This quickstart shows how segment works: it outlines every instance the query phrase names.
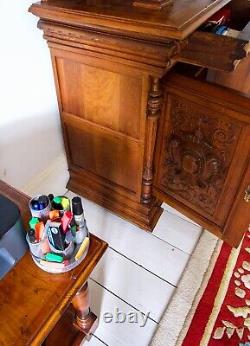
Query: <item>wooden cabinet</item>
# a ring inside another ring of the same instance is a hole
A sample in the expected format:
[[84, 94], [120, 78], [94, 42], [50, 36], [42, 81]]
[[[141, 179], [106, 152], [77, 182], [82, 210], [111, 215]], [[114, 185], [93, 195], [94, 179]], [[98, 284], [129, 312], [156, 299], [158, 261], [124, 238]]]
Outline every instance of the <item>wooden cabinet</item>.
[[249, 100], [239, 95], [171, 73], [175, 65], [180, 62], [227, 72], [232, 71], [247, 54], [247, 40], [224, 37], [198, 31], [199, 26], [214, 13], [230, 2], [230, 0], [195, 0], [188, 3], [183, 0], [174, 0], [171, 4], [164, 0], [140, 0], [132, 2], [127, 0], [85, 0], [79, 1], [59, 0], [48, 0], [32, 5], [29, 11], [40, 17], [38, 25], [42, 30], [50, 48], [70, 176], [68, 187], [147, 230], [153, 229], [162, 212], [161, 203], [167, 201], [221, 237], [237, 246], [241, 233], [230, 229], [235, 220], [233, 213], [242, 203], [236, 203], [247, 166], [249, 143]]
[[[106, 61], [96, 56], [90, 56], [80, 53], [74, 49], [70, 51], [51, 46], [51, 53], [57, 85], [57, 92], [70, 174], [68, 186], [71, 190], [76, 191], [131, 220], [140, 226], [149, 230], [153, 228], [161, 213], [160, 203], [151, 194], [152, 179], [151, 171], [154, 143], [156, 134], [149, 133], [150, 143], [146, 139], [146, 131], [153, 131], [155, 120], [155, 109], [152, 109], [153, 119], [149, 116], [149, 128], [146, 117], [148, 97], [152, 87], [152, 98], [154, 102], [162, 96], [159, 87], [159, 78], [152, 82], [148, 73], [138, 68], [113, 61]], [[150, 156], [147, 162], [149, 166], [146, 173], [144, 166], [144, 154]], [[141, 205], [141, 199], [145, 199], [146, 203]], [[149, 107], [148, 112], [152, 112]]]

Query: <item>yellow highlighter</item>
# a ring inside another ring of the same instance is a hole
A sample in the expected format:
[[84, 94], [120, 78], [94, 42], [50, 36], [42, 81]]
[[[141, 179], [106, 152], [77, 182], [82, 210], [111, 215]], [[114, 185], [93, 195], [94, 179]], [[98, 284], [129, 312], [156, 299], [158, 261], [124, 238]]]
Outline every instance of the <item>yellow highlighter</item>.
[[88, 246], [90, 241], [89, 237], [85, 237], [85, 238], [82, 243], [76, 255], [75, 254], [75, 259], [76, 261], [79, 260], [85, 251], [87, 247]]

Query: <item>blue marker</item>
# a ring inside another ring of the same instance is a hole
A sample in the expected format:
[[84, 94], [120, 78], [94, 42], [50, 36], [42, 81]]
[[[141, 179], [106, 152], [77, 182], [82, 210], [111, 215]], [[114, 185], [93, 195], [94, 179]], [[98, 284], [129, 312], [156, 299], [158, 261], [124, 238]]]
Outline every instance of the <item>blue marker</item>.
[[38, 201], [34, 200], [32, 202], [32, 209], [35, 210], [40, 210], [39, 204]]

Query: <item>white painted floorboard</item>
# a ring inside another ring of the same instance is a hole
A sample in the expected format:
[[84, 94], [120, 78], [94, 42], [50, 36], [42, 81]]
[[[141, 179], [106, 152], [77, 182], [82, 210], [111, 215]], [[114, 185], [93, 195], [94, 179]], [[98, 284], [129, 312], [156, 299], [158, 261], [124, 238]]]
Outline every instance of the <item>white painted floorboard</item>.
[[192, 220], [181, 213], [175, 209], [165, 203], [163, 203], [162, 206], [163, 209], [171, 213], [176, 215], [182, 219], [183, 219], [189, 222], [190, 223], [194, 224], [198, 226], [200, 226]]
[[89, 341], [85, 340], [85, 341], [81, 343], [81, 346], [101, 346], [108, 345], [106, 344], [102, 341], [98, 339], [95, 335], [92, 335], [91, 339]]
[[174, 291], [175, 287], [160, 279], [153, 274], [147, 271], [128, 259], [113, 250], [109, 248], [91, 275], [92, 278], [106, 288], [140, 311], [145, 313], [150, 312], [150, 317], [159, 323], [162, 314]]
[[176, 214], [174, 214], [168, 211], [164, 210], [164, 211], [153, 232], [154, 235], [187, 253], [190, 254], [192, 253], [197, 242], [200, 236], [202, 229], [200, 226], [189, 222], [187, 220], [180, 217]]
[[[152, 234], [144, 231], [97, 205], [83, 198], [83, 203], [86, 213], [87, 223], [90, 231], [107, 242], [109, 246], [143, 267], [152, 272], [161, 278], [176, 286], [180, 278], [189, 258], [188, 254], [164, 241], [156, 237], [152, 236]], [[75, 196], [71, 191], [65, 195], [69, 197]]]
[[[105, 323], [103, 317], [104, 313], [114, 313], [115, 308], [122, 312], [126, 313], [127, 315], [131, 312], [135, 312], [137, 311], [108, 291], [103, 289], [100, 285], [89, 279], [89, 284], [92, 300], [91, 308], [99, 317], [99, 325], [95, 333], [96, 336], [110, 346], [147, 346], [151, 339], [157, 326], [152, 320], [148, 319], [145, 327], [140, 327], [140, 323], [128, 323], [128, 320], [124, 323]], [[88, 345], [88, 343], [84, 343], [84, 345]]]

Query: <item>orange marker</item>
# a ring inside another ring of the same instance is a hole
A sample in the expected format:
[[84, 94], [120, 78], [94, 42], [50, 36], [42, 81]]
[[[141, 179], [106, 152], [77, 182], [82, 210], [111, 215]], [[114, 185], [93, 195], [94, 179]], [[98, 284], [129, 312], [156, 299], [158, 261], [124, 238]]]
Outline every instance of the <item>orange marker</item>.
[[35, 227], [35, 234], [36, 240], [40, 241], [42, 238], [45, 227], [43, 222], [40, 222], [36, 224]]
[[56, 219], [60, 217], [60, 213], [59, 210], [53, 210], [49, 212], [49, 216], [50, 220], [52, 220]]

